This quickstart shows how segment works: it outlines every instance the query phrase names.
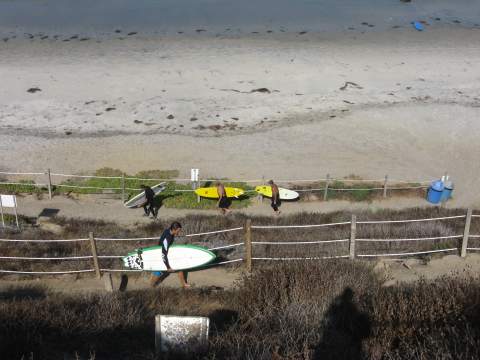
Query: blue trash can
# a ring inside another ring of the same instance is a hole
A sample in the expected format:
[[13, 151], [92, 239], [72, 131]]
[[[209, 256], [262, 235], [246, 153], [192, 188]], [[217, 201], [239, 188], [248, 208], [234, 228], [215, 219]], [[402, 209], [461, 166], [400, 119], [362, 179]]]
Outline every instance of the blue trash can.
[[433, 204], [438, 204], [441, 200], [442, 195], [444, 188], [444, 184], [442, 180], [437, 180], [433, 182], [428, 190], [427, 195], [427, 201]]
[[439, 200], [443, 202], [446, 201], [451, 198], [452, 193], [454, 188], [454, 185], [452, 181], [451, 181], [448, 180], [444, 182], [444, 188], [441, 195], [441, 200]]

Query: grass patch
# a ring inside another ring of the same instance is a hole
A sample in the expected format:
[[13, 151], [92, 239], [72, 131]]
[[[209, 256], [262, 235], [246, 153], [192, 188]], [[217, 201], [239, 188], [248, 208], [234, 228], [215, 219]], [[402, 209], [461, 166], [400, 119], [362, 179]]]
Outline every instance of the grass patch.
[[[327, 200], [347, 200], [357, 202], [378, 200], [383, 198], [383, 183], [363, 182], [353, 182], [337, 180], [329, 183], [327, 193]], [[426, 189], [411, 189], [409, 188], [421, 186], [421, 184], [412, 182], [399, 185], [392, 184], [388, 184], [387, 188], [387, 196], [391, 197], [393, 193], [395, 196], [412, 197], [425, 197]], [[315, 190], [315, 192], [305, 192], [302, 198], [307, 201], [310, 200], [323, 200], [324, 191], [320, 190]], [[324, 189], [326, 185], [325, 181], [302, 185], [302, 187], [294, 186], [291, 189]], [[395, 188], [389, 191], [388, 187]], [[355, 177], [354, 180], [361, 180]]]
[[[166, 191], [160, 196], [160, 203], [167, 207], [183, 209], [214, 209], [217, 201], [209, 199], [202, 199], [199, 204], [196, 195], [191, 192], [177, 192], [173, 190], [191, 190], [191, 184], [177, 183], [167, 180], [179, 177], [179, 170], [146, 170], [133, 175], [123, 174], [121, 170], [106, 167], [95, 171], [95, 176], [112, 177], [120, 177], [125, 175], [125, 192], [127, 199], [139, 193], [139, 189], [142, 184], [152, 186], [157, 184], [161, 181], [148, 179], [164, 179], [168, 183]], [[53, 194], [66, 194], [70, 193], [83, 194], [93, 194], [104, 193], [122, 195], [123, 180], [119, 178], [110, 179], [106, 178], [72, 178], [67, 179], [52, 187]], [[383, 198], [383, 183], [353, 182], [336, 180], [329, 184], [327, 195], [328, 200], [347, 200], [355, 202], [371, 201]], [[387, 196], [425, 197], [425, 189], [407, 189], [411, 187], [419, 187], [418, 182], [399, 185], [389, 184], [394, 190], [388, 190]], [[8, 193], [33, 193], [40, 194], [48, 191], [47, 187], [39, 187], [33, 186], [34, 182], [30, 180], [23, 180], [21, 185], [0, 185], [1, 190]], [[251, 203], [251, 199], [255, 197], [256, 193], [250, 193], [239, 199], [233, 199], [232, 208], [236, 209], [248, 207]], [[323, 190], [316, 190], [311, 192], [302, 192], [300, 201], [323, 200]], [[315, 182], [299, 186], [294, 184], [287, 186], [293, 190], [298, 189], [306, 190], [311, 189], [324, 189], [326, 182]], [[226, 186], [239, 187], [247, 191], [254, 190], [254, 187], [242, 182], [230, 182], [226, 179], [220, 179]], [[203, 183], [202, 186], [212, 186], [213, 182]], [[352, 175], [348, 179], [360, 180]], [[146, 180], [127, 179], [129, 178], [140, 178]], [[85, 188], [75, 188], [70, 186], [77, 186]]]
[[2, 184], [0, 181], [0, 190], [5, 194], [18, 194], [22, 193], [35, 194], [40, 194], [46, 192], [48, 192], [48, 188], [46, 187], [35, 185], [35, 182], [32, 180], [19, 180], [19, 184], [15, 185], [7, 184]]
[[[166, 189], [157, 198], [157, 202], [159, 206], [164, 206], [168, 208], [189, 209], [213, 209], [217, 207], [215, 200], [202, 198], [198, 203], [197, 196], [192, 191], [191, 184], [183, 184], [167, 181]], [[177, 177], [179, 174], [178, 170], [150, 170], [137, 173], [135, 176], [125, 175], [125, 193], [128, 199], [138, 194], [141, 190], [130, 190], [133, 189], [140, 189], [141, 185], [147, 185], [152, 186], [158, 184], [160, 180], [149, 180], [147, 178], [162, 179], [167, 179], [173, 177]], [[118, 189], [122, 188], [122, 179], [113, 179], [93, 178], [81, 179], [70, 179], [62, 183], [64, 185], [74, 185], [109, 189]], [[88, 188], [84, 189], [55, 186], [55, 192], [62, 193], [78, 193], [89, 194], [102, 192], [102, 190]], [[244, 208], [250, 206], [250, 196], [246, 195], [238, 199], [233, 199], [232, 204], [232, 209]], [[96, 171], [96, 176], [122, 176], [121, 170], [106, 168]], [[225, 186], [239, 187], [245, 190], [253, 190], [253, 188], [245, 183], [224, 181]], [[121, 190], [110, 190], [109, 192], [121, 194]], [[210, 182], [201, 186], [212, 186]], [[133, 177], [146, 180], [128, 179]], [[177, 190], [187, 190], [185, 191], [175, 191]]]
[[[193, 192], [182, 192], [174, 191], [173, 188], [180, 190], [191, 190], [191, 186], [187, 185], [173, 184], [169, 184], [166, 190], [158, 197], [163, 198], [162, 203], [166, 208], [201, 209], [213, 209], [217, 208], [217, 199], [200, 198], [200, 202], [198, 202], [198, 196]], [[246, 208], [251, 204], [251, 200], [257, 195], [254, 193], [248, 193], [237, 199], [232, 199], [231, 208], [234, 209]], [[254, 188], [245, 183], [237, 182], [228, 182], [228, 180], [222, 180], [225, 187], [234, 187], [243, 189], [246, 191], [254, 190]], [[205, 187], [215, 186], [210, 182], [201, 185]]]

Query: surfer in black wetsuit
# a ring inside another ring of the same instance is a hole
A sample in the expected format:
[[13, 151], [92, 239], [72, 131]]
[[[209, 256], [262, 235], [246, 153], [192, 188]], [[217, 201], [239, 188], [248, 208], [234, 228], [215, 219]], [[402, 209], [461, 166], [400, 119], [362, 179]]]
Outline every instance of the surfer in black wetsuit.
[[224, 185], [221, 183], [219, 181], [216, 185], [218, 195], [219, 199], [217, 204], [222, 214], [228, 214], [231, 210], [229, 209], [230, 205], [230, 200], [228, 199]]
[[157, 218], [157, 209], [155, 208], [154, 201], [155, 194], [154, 192], [149, 186], [145, 185], [141, 185], [141, 188], [144, 189], [146, 199], [146, 203], [143, 205], [144, 213], [145, 211], [145, 216], [149, 216], [151, 212], [154, 218]]
[[273, 182], [275, 181], [271, 180], [267, 183], [271, 186], [272, 191], [271, 206], [276, 214], [279, 215], [281, 212], [280, 213], [279, 208], [281, 205], [280, 196], [278, 186]]
[[[168, 258], [168, 251], [170, 247], [174, 242], [175, 238], [180, 232], [182, 228], [181, 224], [178, 222], [173, 222], [169, 228], [165, 230], [160, 237], [159, 241], [159, 245], [162, 246], [162, 259], [167, 269], [167, 272], [156, 271], [152, 273], [151, 286], [154, 287], [161, 283], [170, 273], [174, 271], [170, 266]], [[178, 272], [180, 282], [183, 288], [187, 288], [191, 286], [187, 282], [187, 272], [183, 271]]]

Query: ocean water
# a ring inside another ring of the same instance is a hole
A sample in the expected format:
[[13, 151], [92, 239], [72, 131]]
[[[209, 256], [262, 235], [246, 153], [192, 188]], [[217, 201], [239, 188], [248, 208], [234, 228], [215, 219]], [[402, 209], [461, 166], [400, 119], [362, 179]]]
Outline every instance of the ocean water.
[[411, 21], [422, 20], [432, 25], [447, 24], [471, 27], [480, 25], [480, 0], [413, 0], [409, 4], [398, 0], [0, 0], [0, 33], [17, 32], [72, 33], [98, 34], [114, 32], [116, 30], [165, 34], [181, 32], [189, 33], [198, 30], [205, 30], [204, 34], [215, 34], [229, 32], [233, 34], [243, 34], [257, 31], [288, 32], [309, 31], [313, 32], [358, 31], [377, 31], [399, 26], [410, 26]]

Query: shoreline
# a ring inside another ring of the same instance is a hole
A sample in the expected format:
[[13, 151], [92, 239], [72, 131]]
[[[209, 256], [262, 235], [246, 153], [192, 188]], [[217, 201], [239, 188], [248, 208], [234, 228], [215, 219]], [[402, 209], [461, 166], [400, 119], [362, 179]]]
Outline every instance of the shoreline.
[[479, 16], [480, 7], [467, 0], [459, 0], [454, 3], [446, 0], [424, 0], [420, 2], [412, 2], [372, 0], [360, 2], [353, 0], [323, 0], [319, 1], [299, 0], [295, 2], [278, 0], [263, 0], [239, 2], [232, 0], [215, 1], [189, 0], [178, 2], [153, 2], [146, 0], [126, 0], [120, 4], [114, 0], [105, 0], [100, 3], [90, 1], [87, 5], [73, 0], [65, 0], [61, 2], [50, 0], [40, 2], [33, 0], [0, 2], [0, 33], [23, 32], [34, 34], [41, 33], [40, 37], [76, 33], [80, 36], [88, 36], [112, 34], [119, 36], [130, 33], [159, 34], [163, 36], [178, 33], [220, 34], [229, 33], [319, 32], [330, 33], [344, 30], [373, 31], [384, 31], [389, 28], [400, 26], [410, 26], [412, 21], [422, 21], [427, 28], [437, 25], [472, 26], [480, 26]]

